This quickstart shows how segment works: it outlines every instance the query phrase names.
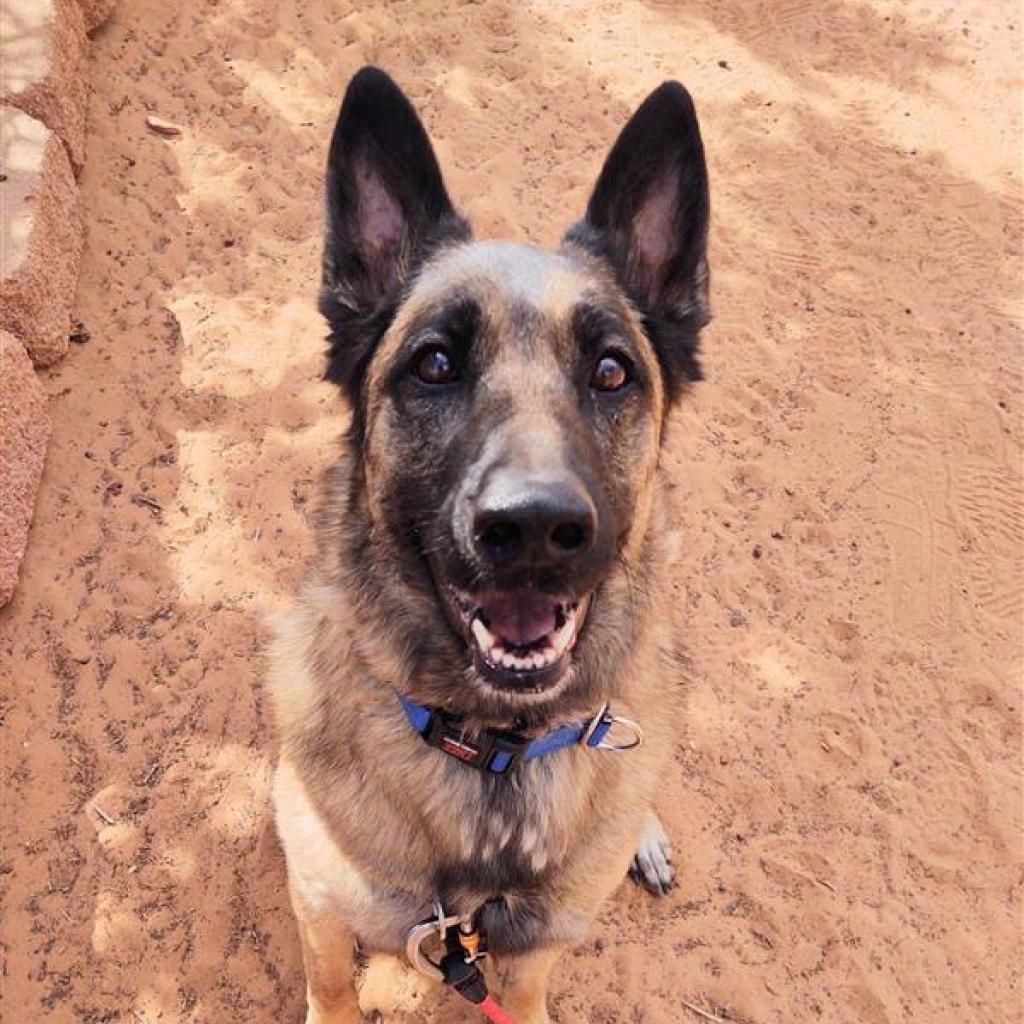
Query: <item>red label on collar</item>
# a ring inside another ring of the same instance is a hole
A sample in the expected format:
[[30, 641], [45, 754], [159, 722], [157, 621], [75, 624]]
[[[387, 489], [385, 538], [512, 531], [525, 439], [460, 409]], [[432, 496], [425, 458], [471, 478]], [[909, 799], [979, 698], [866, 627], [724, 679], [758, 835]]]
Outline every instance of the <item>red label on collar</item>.
[[441, 737], [439, 745], [445, 752], [461, 760], [468, 762], [472, 762], [476, 761], [480, 753], [479, 749], [450, 737]]

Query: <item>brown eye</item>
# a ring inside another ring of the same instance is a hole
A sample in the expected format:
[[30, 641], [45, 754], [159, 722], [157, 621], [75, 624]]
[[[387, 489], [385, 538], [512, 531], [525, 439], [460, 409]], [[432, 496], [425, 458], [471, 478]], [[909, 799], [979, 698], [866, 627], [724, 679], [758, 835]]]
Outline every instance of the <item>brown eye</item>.
[[623, 358], [612, 354], [606, 354], [598, 360], [592, 372], [590, 383], [594, 389], [607, 392], [618, 391], [628, 383], [630, 379], [629, 369]]
[[452, 380], [454, 376], [454, 364], [452, 358], [446, 350], [440, 347], [431, 347], [421, 354], [417, 359], [414, 365], [414, 373], [422, 381], [429, 384], [441, 384]]

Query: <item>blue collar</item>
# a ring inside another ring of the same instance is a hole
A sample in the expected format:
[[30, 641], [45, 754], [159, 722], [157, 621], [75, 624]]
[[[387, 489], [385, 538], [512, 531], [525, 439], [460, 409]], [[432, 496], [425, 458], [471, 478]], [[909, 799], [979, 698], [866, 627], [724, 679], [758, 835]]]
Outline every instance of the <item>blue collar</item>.
[[478, 735], [467, 736], [459, 718], [436, 709], [429, 709], [399, 694], [399, 700], [413, 729], [429, 744], [468, 765], [495, 775], [506, 775], [517, 762], [533, 760], [568, 746], [581, 744], [589, 748], [598, 747], [616, 721], [624, 721], [612, 715], [607, 704], [587, 721], [565, 724], [542, 736], [531, 740], [514, 733], [489, 729]]

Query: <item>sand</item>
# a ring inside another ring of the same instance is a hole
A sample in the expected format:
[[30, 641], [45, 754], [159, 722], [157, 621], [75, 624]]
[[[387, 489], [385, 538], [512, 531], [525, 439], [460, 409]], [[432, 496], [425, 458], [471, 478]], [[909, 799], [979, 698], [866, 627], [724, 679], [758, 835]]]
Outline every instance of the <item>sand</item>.
[[[660, 903], [626, 885], [553, 980], [553, 1017], [560, 1022], [700, 1022], [684, 1002], [726, 1022], [1020, 1022], [1022, 553], [1020, 279], [1021, 16], [1016, 3], [573, 0], [353, 4], [331, 0], [125, 0], [95, 39], [83, 197], [88, 238], [75, 312], [91, 338], [44, 376], [55, 426], [19, 593], [1, 616], [4, 1021], [288, 1024], [301, 1021], [303, 996], [297, 940], [267, 807], [272, 738], [261, 657], [265, 616], [286, 603], [310, 550], [309, 503], [345, 422], [339, 399], [320, 380], [323, 329], [315, 312], [322, 158], [342, 87], [366, 60], [386, 65], [415, 98], [436, 140], [452, 191], [482, 234], [550, 242], [582, 207], [604, 153], [633, 106], [664, 77], [681, 78], [697, 97], [713, 176], [713, 326], [706, 332], [706, 379], [679, 414], [667, 459], [685, 546], [675, 594], [687, 611], [692, 666], [686, 740], [666, 778], [659, 804], [678, 851], [680, 886]], [[145, 127], [150, 113], [183, 128], [168, 139]], [[471, 1020], [449, 1003], [442, 1020]]]

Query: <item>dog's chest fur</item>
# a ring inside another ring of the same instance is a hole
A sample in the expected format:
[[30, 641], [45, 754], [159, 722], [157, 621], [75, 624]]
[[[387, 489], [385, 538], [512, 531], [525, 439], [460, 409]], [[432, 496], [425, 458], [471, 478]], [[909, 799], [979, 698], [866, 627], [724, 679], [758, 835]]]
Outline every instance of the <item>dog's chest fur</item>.
[[468, 881], [499, 890], [512, 884], [530, 883], [565, 859], [571, 838], [577, 835], [579, 818], [585, 811], [585, 793], [590, 789], [591, 773], [579, 760], [595, 754], [585, 751], [565, 751], [520, 766], [507, 776], [494, 777], [454, 763], [446, 766], [449, 779], [444, 799], [455, 813], [451, 825], [460, 837], [461, 857], [447, 868]]
[[[391, 804], [386, 810], [406, 823], [416, 822], [413, 856], [422, 855], [442, 890], [446, 885], [493, 895], [515, 885], [531, 885], [565, 859], [587, 811], [596, 779], [596, 752], [572, 747], [520, 765], [503, 777], [477, 770], [424, 743], [407, 724], [396, 700], [384, 697], [383, 705], [349, 733], [359, 738], [343, 754], [335, 749], [328, 758], [337, 787], [339, 759], [347, 759], [351, 785], [369, 786]], [[384, 762], [372, 752], [387, 749], [391, 756]]]
[[[578, 939], [583, 919], [553, 901], [550, 883], [575, 857], [580, 844], [588, 842], [591, 817], [595, 828], [608, 823], [598, 810], [597, 796], [619, 786], [619, 762], [601, 752], [571, 747], [521, 765], [505, 777], [480, 772], [427, 745], [410, 729], [396, 700], [393, 709], [384, 700], [380, 706], [351, 708], [351, 728], [331, 730], [350, 739], [335, 746], [318, 737], [319, 749], [302, 755], [302, 783], [326, 832], [346, 855], [346, 871], [359, 876], [361, 890], [344, 912], [350, 921], [364, 916], [360, 907], [367, 903], [367, 942], [388, 947], [399, 946], [410, 926], [427, 916], [436, 899], [451, 913], [482, 912], [488, 940], [495, 951], [525, 949], [548, 936]], [[344, 899], [345, 886], [330, 887]], [[387, 749], [387, 760], [372, 754]]]
[[594, 784], [594, 767], [585, 760], [602, 755], [583, 750], [569, 750], [523, 766], [511, 777], [478, 777], [452, 789], [463, 789], [468, 801], [455, 813], [462, 847], [461, 856], [438, 862], [434, 875], [436, 891], [444, 903], [462, 912], [483, 906], [484, 930], [493, 949], [525, 949], [547, 934], [572, 932], [579, 925], [574, 914], [566, 915], [552, 899], [548, 884], [574, 856], [574, 845], [587, 839], [586, 820]]

